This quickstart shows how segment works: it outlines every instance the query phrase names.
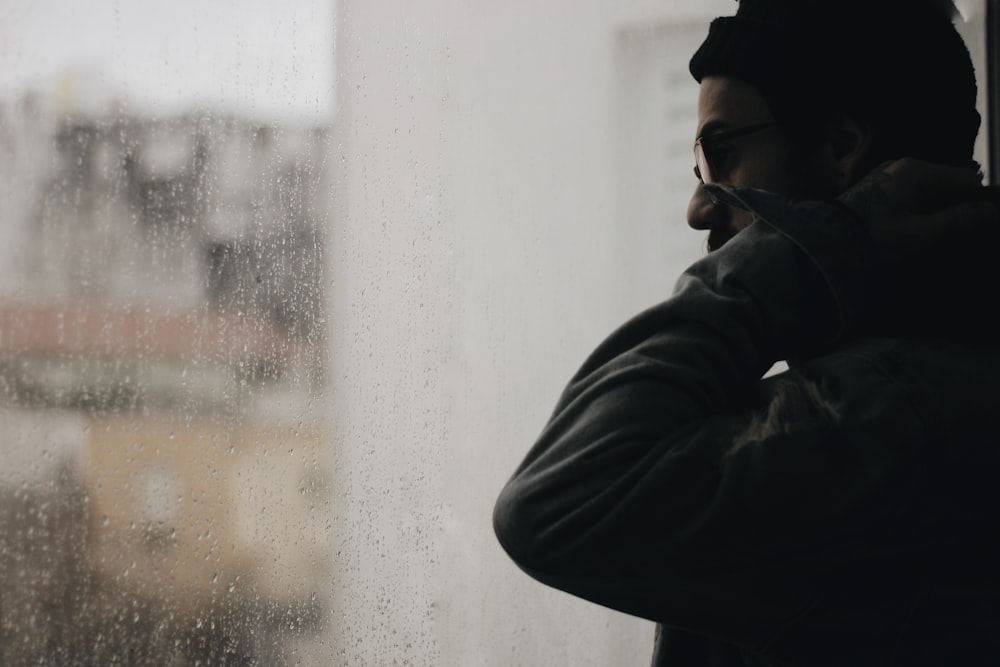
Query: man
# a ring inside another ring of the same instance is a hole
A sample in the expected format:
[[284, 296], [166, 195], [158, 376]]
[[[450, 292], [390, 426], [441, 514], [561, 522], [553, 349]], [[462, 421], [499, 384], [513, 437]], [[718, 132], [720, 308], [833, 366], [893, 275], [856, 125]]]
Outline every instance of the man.
[[[690, 65], [700, 87], [696, 149], [697, 186], [688, 209], [689, 224], [708, 233], [709, 254], [684, 272], [670, 298], [625, 323], [596, 349], [569, 383], [544, 431], [497, 499], [493, 523], [500, 543], [524, 571], [550, 586], [659, 624], [653, 662], [658, 665], [971, 666], [1000, 664], [1000, 427], [1000, 332], [993, 320], [998, 209], [988, 202], [971, 152], [979, 124], [973, 67], [953, 23], [952, 4], [925, 0], [742, 0], [735, 16], [716, 19]], [[790, 370], [765, 376], [782, 359]]]

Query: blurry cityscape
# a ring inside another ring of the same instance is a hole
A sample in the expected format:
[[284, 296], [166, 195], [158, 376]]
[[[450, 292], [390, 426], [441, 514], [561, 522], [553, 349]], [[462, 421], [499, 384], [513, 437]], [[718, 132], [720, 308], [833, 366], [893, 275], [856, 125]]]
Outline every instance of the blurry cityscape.
[[319, 412], [327, 376], [324, 301], [324, 230], [329, 202], [328, 127], [279, 127], [205, 112], [157, 119], [113, 108], [87, 113], [63, 109], [38, 94], [0, 102], [0, 367], [0, 665], [104, 665], [285, 664], [318, 639], [330, 603], [323, 587], [330, 574], [327, 429]]

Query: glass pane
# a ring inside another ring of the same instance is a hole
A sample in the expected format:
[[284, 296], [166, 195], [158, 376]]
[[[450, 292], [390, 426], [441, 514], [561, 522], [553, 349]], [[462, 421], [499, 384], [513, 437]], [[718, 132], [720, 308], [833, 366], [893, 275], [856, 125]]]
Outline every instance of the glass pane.
[[496, 494], [538, 435], [564, 384], [595, 344], [623, 319], [666, 296], [680, 272], [702, 252], [703, 239], [685, 226], [684, 207], [695, 182], [691, 165], [697, 86], [687, 73], [687, 60], [714, 15], [732, 13], [733, 1], [578, 3], [415, 2], [366, 0], [338, 5], [337, 212], [331, 252], [332, 355], [336, 368], [331, 386], [336, 449], [334, 601], [335, 655], [348, 665], [649, 665], [654, 626], [546, 588], [519, 571], [498, 545], [490, 521]]
[[641, 665], [649, 662], [654, 626], [544, 588], [517, 570], [497, 544], [490, 522], [495, 495], [538, 434], [567, 378], [612, 326], [667, 295], [680, 272], [702, 252], [703, 239], [685, 226], [684, 209], [690, 188], [696, 88], [686, 62], [713, 16], [733, 13], [733, 0], [509, 3], [393, 0], [179, 0], [164, 2], [9, 0], [0, 30], [0, 483], [0, 664], [243, 665]]
[[286, 664], [318, 655], [329, 612], [330, 516], [329, 430], [322, 407], [328, 375], [324, 280], [330, 180], [327, 157], [332, 121], [333, 11], [324, 0], [286, 2], [65, 3], [54, 0], [17, 1], [5, 8], [0, 71], [0, 388], [0, 664], [156, 664]]

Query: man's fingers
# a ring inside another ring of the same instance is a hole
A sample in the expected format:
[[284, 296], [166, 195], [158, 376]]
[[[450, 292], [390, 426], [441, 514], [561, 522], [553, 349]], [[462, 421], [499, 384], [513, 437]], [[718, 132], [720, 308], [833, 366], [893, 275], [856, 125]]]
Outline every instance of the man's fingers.
[[888, 196], [913, 211], [926, 211], [936, 209], [958, 200], [986, 198], [979, 172], [967, 167], [939, 164], [911, 158], [903, 158], [885, 166], [884, 171], [890, 178], [884, 183]]
[[981, 242], [1000, 240], [1000, 209], [989, 201], [972, 201], [950, 206], [932, 213], [916, 214], [899, 214], [881, 218], [868, 229], [877, 249], [884, 257], [895, 257], [897, 261], [906, 261], [905, 257], [918, 261], [957, 243], [965, 245], [972, 239], [977, 239]]
[[939, 238], [941, 234], [959, 234], [985, 229], [1000, 228], [1000, 210], [992, 202], [980, 200], [953, 205], [933, 213], [914, 216], [915, 221], [929, 236]]
[[933, 213], [904, 215], [894, 219], [891, 223], [882, 224], [872, 230], [872, 236], [880, 250], [890, 255], [910, 255], [914, 260], [958, 244], [965, 246], [973, 239], [979, 240], [971, 242], [993, 242], [1000, 238], [1000, 209], [988, 201], [974, 201], [951, 206]]

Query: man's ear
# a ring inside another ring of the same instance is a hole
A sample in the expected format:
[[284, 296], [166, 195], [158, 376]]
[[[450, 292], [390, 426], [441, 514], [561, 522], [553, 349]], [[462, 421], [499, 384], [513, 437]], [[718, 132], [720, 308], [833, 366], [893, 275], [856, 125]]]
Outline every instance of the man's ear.
[[837, 184], [842, 189], [848, 187], [864, 176], [873, 166], [870, 162], [871, 130], [867, 124], [861, 123], [849, 117], [844, 116], [830, 128], [828, 149], [829, 155], [833, 162]]

